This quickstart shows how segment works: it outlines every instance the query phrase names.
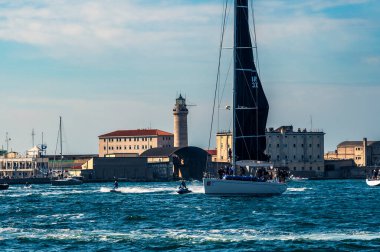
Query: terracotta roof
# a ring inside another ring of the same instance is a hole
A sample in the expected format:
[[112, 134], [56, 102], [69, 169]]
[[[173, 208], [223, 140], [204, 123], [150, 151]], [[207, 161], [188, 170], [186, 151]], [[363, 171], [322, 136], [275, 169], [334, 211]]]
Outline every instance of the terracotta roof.
[[216, 149], [214, 150], [205, 150], [207, 151], [209, 155], [217, 155], [217, 150]]
[[139, 129], [135, 130], [119, 130], [105, 134], [99, 136], [99, 138], [112, 137], [129, 137], [148, 136], [173, 136], [173, 134], [171, 133], [156, 129]]

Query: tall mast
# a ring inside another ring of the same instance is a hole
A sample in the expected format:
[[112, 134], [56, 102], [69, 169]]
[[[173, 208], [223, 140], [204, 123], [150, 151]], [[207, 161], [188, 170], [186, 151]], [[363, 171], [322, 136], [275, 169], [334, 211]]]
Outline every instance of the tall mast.
[[60, 116], [59, 130], [60, 144], [60, 162], [62, 173], [63, 176], [63, 171], [62, 162], [63, 158], [62, 143], [62, 117]]
[[[234, 33], [233, 52], [233, 57], [234, 61], [233, 68], [233, 105], [232, 103], [233, 109], [233, 120], [232, 139], [232, 144], [231, 142], [232, 150], [232, 165], [235, 166], [236, 162], [235, 148], [236, 142], [235, 135], [236, 137], [236, 125], [235, 121], [236, 117], [236, 80], [235, 76], [236, 68], [236, 60], [237, 62], [236, 55], [236, 29], [237, 19], [236, 21], [237, 13], [237, 0], [234, 0]], [[234, 171], [236, 170], [235, 168]]]

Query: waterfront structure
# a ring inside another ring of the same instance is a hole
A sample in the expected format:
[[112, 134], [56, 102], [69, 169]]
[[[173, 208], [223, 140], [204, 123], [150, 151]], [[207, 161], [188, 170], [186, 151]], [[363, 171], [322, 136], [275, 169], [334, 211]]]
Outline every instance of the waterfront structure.
[[368, 141], [366, 137], [361, 141], [346, 141], [339, 143], [335, 151], [326, 153], [324, 156], [326, 160], [341, 160], [350, 159], [354, 160], [356, 166], [364, 167], [367, 166], [376, 166], [380, 165], [380, 141]]
[[213, 155], [213, 159], [212, 157], [213, 162], [231, 162], [232, 148], [231, 149], [232, 143], [232, 132], [230, 131], [220, 131], [222, 132], [217, 132], [216, 139], [216, 155]]
[[195, 179], [201, 179], [208, 160], [208, 153], [201, 148], [188, 146], [189, 147], [176, 147], [152, 148], [145, 151], [138, 157], [133, 157], [93, 158], [89, 160], [82, 165], [81, 174], [85, 179], [92, 180], [108, 180], [116, 178], [127, 181], [155, 181], [170, 180], [174, 178]]
[[293, 130], [293, 126], [282, 126], [277, 129], [269, 128], [266, 133], [267, 144], [266, 153], [270, 156], [270, 160], [278, 167], [288, 167], [290, 171], [304, 172], [313, 173], [317, 176], [323, 176], [324, 170], [324, 132], [320, 130], [313, 130], [299, 129], [296, 131]]
[[210, 160], [208, 152], [198, 147], [190, 146], [185, 147], [159, 148], [155, 148], [148, 150], [140, 155], [144, 157], [148, 157], [148, 166], [152, 168], [167, 167], [171, 172], [171, 178], [194, 179], [201, 180]]
[[0, 177], [7, 178], [22, 178], [45, 177], [48, 175], [49, 167], [48, 162], [48, 158], [42, 155], [42, 150], [36, 146], [27, 151], [26, 155], [23, 156], [16, 152], [11, 152], [7, 153], [0, 157]]
[[[266, 129], [266, 155], [270, 156], [270, 161], [273, 162], [275, 167], [288, 167], [290, 171], [295, 171], [302, 172], [311, 171], [316, 174], [322, 175], [324, 171], [324, 160], [323, 156], [324, 150], [324, 132], [319, 130], [315, 131], [307, 131], [306, 129], [294, 131], [292, 126], [282, 126], [276, 129], [272, 128]], [[212, 159], [218, 162], [230, 162], [231, 158], [232, 135], [230, 131], [226, 131], [224, 132], [218, 132], [216, 137], [217, 149], [217, 155]]]
[[188, 145], [188, 132], [187, 119], [188, 111], [186, 103], [186, 100], [182, 97], [181, 93], [180, 96], [176, 99], [176, 103], [173, 109], [174, 123], [174, 147], [187, 147]]
[[157, 129], [139, 129], [135, 130], [120, 130], [101, 135], [98, 137], [99, 141], [99, 157], [126, 157], [137, 156], [148, 149], [160, 147], [173, 147], [174, 143], [174, 137], [172, 133], [167, 132]]

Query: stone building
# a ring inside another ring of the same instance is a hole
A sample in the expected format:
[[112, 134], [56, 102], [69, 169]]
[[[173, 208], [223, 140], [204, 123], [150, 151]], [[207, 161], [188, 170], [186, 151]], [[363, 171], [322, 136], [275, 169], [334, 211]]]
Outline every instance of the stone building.
[[16, 152], [11, 152], [7, 153], [0, 157], [0, 177], [19, 178], [45, 177], [46, 177], [49, 169], [48, 158], [41, 155], [41, 150], [36, 146], [31, 149], [27, 151], [26, 155], [23, 156]]
[[216, 155], [213, 155], [213, 159], [212, 157], [213, 162], [231, 162], [232, 154], [232, 147], [231, 149], [232, 143], [232, 132], [230, 131], [222, 131], [217, 133], [216, 138]]
[[171, 133], [156, 129], [140, 129], [136, 130], [120, 130], [101, 135], [98, 137], [99, 141], [99, 157], [120, 157], [137, 156], [148, 149], [162, 147], [173, 147], [174, 143], [174, 137], [172, 133]]
[[340, 143], [335, 151], [326, 153], [324, 158], [327, 160], [345, 160], [350, 159], [354, 160], [356, 166], [364, 167], [365, 166], [376, 166], [380, 165], [380, 141], [367, 141], [367, 138], [365, 138], [361, 141], [345, 141]]
[[292, 126], [282, 126], [277, 129], [270, 128], [266, 133], [267, 143], [266, 153], [271, 156], [271, 160], [277, 168], [281, 166], [288, 167], [290, 171], [315, 173], [318, 176], [322, 176], [324, 172], [324, 131], [307, 131], [306, 129], [294, 131]]
[[187, 119], [188, 111], [186, 103], [186, 101], [180, 94], [179, 98], [176, 99], [176, 103], [173, 110], [174, 122], [174, 147], [187, 147], [188, 145], [188, 130]]
[[[324, 160], [323, 156], [324, 150], [324, 132], [320, 131], [307, 131], [306, 129], [294, 131], [292, 126], [282, 126], [277, 129], [269, 128], [266, 133], [267, 145], [265, 153], [271, 157], [271, 162], [273, 162], [275, 167], [288, 167], [290, 171], [304, 172], [309, 171], [321, 177], [324, 171]], [[230, 162], [231, 157], [232, 135], [230, 131], [217, 133], [216, 142], [217, 155], [213, 157], [213, 161], [218, 162]]]

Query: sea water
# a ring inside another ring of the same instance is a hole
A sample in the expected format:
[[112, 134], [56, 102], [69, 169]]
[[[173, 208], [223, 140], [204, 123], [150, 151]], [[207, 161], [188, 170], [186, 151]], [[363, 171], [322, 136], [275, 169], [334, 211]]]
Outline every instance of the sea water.
[[277, 250], [286, 251], [303, 250], [376, 251], [380, 251], [380, 188], [368, 187], [364, 180], [335, 180], [333, 181], [312, 181], [290, 182], [287, 192], [280, 196], [265, 198], [243, 197], [221, 197], [204, 195], [201, 182], [187, 183], [193, 193], [182, 195], [175, 193], [179, 183], [119, 183], [121, 193], [111, 193], [112, 184], [84, 184], [80, 186], [64, 187], [53, 187], [49, 185], [34, 185], [29, 189], [22, 186], [10, 186], [9, 190], [0, 192], [0, 251], [27, 251], [31, 250], [48, 251], [110, 251], [114, 250], [127, 251], [156, 250], [187, 251], [204, 251], [208, 250], [229, 251], [270, 251]]

